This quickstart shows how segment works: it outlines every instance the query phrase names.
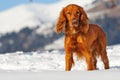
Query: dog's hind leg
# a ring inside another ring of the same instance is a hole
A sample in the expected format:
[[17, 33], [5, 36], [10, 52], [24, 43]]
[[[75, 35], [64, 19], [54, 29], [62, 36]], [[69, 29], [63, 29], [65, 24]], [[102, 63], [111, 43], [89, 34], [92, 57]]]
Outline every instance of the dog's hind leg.
[[97, 61], [96, 57], [95, 52], [92, 52], [93, 62], [93, 69], [96, 70], [97, 68]]
[[104, 64], [104, 68], [107, 69], [109, 69], [109, 60], [108, 59], [106, 50], [105, 50], [101, 52], [101, 58]]

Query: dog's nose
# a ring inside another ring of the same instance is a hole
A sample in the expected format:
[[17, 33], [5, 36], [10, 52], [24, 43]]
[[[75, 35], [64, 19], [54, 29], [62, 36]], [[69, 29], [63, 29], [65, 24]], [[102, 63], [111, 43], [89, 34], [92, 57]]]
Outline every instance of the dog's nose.
[[74, 25], [78, 23], [77, 20], [74, 19], [72, 22], [73, 26]]

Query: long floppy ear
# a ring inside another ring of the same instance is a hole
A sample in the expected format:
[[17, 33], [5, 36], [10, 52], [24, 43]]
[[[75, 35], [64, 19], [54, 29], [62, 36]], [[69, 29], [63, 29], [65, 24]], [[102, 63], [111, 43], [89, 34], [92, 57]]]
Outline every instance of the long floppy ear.
[[80, 8], [80, 10], [82, 13], [80, 19], [81, 24], [82, 28], [82, 32], [86, 34], [88, 32], [89, 28], [89, 23], [87, 15], [83, 8]]
[[83, 8], [80, 8], [81, 12], [82, 12], [81, 19], [82, 20], [88, 19], [88, 17], [86, 13]]
[[64, 7], [60, 13], [56, 26], [56, 33], [59, 33], [64, 30], [64, 29], [66, 25], [66, 17], [64, 11]]

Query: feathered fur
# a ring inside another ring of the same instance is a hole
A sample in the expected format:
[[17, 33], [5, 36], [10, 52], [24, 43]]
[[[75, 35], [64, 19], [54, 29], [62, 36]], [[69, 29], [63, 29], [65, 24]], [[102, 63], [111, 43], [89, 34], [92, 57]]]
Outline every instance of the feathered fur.
[[74, 4], [71, 4], [62, 9], [61, 13], [60, 11], [60, 17], [59, 15], [58, 21], [56, 25], [56, 32], [59, 33], [63, 31], [65, 34], [65, 44], [66, 58], [65, 56], [66, 64], [66, 71], [67, 71], [71, 70], [72, 66], [74, 63], [73, 57], [73, 53], [77, 53], [76, 54], [79, 58], [84, 57], [86, 58], [87, 68], [89, 70], [95, 70], [96, 68], [96, 64], [97, 62], [96, 57], [97, 55], [101, 56], [103, 62], [105, 66], [105, 69], [108, 69], [109, 67], [109, 63], [106, 50], [107, 41], [106, 36], [103, 30], [97, 25], [93, 24], [89, 24], [89, 21], [87, 15], [82, 7], [79, 6]]

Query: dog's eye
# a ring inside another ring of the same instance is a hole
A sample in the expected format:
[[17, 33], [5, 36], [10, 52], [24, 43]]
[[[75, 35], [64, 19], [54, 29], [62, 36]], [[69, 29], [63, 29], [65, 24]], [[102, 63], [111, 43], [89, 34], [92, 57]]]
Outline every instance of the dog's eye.
[[67, 14], [71, 15], [71, 12], [68, 11]]
[[82, 13], [80, 13], [80, 18], [82, 15]]
[[78, 10], [76, 13], [78, 16], [80, 14]]

